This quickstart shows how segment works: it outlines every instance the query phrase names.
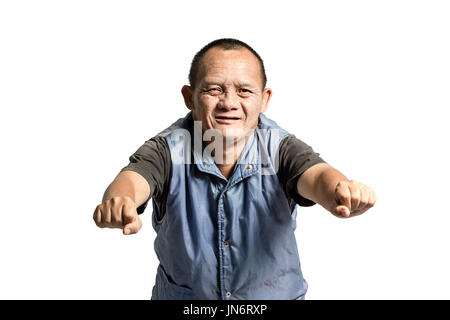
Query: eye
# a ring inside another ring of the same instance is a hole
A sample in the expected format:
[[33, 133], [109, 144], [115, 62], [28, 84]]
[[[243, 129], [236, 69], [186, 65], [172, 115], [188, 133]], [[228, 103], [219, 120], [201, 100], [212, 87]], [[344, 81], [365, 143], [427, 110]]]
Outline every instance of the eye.
[[221, 88], [217, 87], [212, 87], [214, 88], [205, 89], [204, 91], [207, 93], [214, 95], [220, 94], [222, 92]]
[[246, 94], [250, 94], [253, 92], [250, 90], [245, 88], [241, 88], [240, 90], [239, 88], [239, 93]]

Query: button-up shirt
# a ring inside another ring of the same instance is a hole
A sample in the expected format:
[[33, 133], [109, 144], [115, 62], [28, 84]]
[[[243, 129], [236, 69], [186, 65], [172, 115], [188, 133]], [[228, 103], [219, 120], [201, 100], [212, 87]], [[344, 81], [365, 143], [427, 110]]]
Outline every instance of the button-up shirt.
[[[153, 154], [148, 154], [148, 146], [140, 148], [130, 159], [130, 164], [122, 170], [133, 170], [144, 176], [149, 183], [153, 198], [153, 226], [157, 233], [154, 247], [159, 261], [152, 299], [302, 299], [307, 291], [307, 284], [302, 273], [294, 231], [296, 227], [296, 204], [313, 205], [312, 201], [301, 197], [296, 190], [296, 181], [305, 170], [313, 165], [324, 161], [303, 142], [291, 142], [289, 150], [280, 150], [280, 145], [293, 138], [290, 134], [264, 115], [260, 114], [258, 126], [249, 137], [229, 179], [224, 177], [211, 157], [193, 144], [195, 133], [191, 112], [162, 132], [151, 143], [162, 140], [165, 147], [158, 146]], [[156, 169], [158, 161], [166, 163]], [[137, 210], [142, 213], [146, 204]], [[156, 192], [159, 198], [155, 202]]]

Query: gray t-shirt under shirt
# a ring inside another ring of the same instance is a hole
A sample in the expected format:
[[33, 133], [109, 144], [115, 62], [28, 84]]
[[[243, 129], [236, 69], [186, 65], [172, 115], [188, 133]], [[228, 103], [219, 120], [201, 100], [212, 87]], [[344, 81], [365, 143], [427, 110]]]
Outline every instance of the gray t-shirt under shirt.
[[[165, 213], [165, 208], [170, 182], [171, 160], [170, 151], [165, 138], [161, 136], [156, 136], [146, 141], [134, 154], [129, 157], [130, 163], [120, 171], [128, 170], [136, 172], [145, 178], [149, 184], [151, 193], [146, 202], [137, 208], [138, 214], [143, 213], [147, 205], [150, 198], [152, 198], [159, 214], [158, 219], [162, 219]], [[316, 203], [299, 195], [297, 191], [297, 182], [302, 173], [315, 164], [326, 162], [308, 145], [293, 135], [289, 135], [280, 143], [279, 150], [279, 168], [277, 175], [289, 200], [294, 201], [301, 206], [311, 206]]]

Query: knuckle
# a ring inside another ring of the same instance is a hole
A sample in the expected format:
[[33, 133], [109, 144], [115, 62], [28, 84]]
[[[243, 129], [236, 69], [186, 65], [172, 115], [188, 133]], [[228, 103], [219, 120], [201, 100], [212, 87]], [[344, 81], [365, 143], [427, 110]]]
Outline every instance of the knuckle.
[[124, 197], [123, 201], [125, 206], [128, 207], [133, 207], [135, 206], [135, 202], [129, 197]]
[[137, 215], [137, 211], [135, 207], [130, 205], [128, 206], [126, 206], [126, 210], [122, 210], [124, 211], [122, 212], [123, 216], [130, 218], [132, 217], [136, 217]]
[[94, 212], [92, 217], [93, 219], [97, 224], [100, 223], [101, 219], [101, 211], [99, 207], [100, 206], [97, 206]]
[[114, 205], [122, 202], [121, 199], [122, 201], [122, 197], [120, 196], [115, 196], [110, 199], [111, 204], [115, 204]]
[[103, 203], [102, 210], [102, 214], [104, 214], [110, 210], [111, 206], [111, 205], [109, 201], [105, 201], [107, 202]]
[[360, 203], [360, 207], [363, 207], [368, 206], [369, 202], [366, 200], [361, 200]]
[[336, 186], [336, 189], [344, 186], [347, 182], [345, 181], [339, 181]]
[[122, 223], [121, 215], [116, 214], [112, 214], [111, 221], [114, 225], [121, 225]]
[[117, 201], [115, 197], [114, 197], [112, 198], [111, 198], [107, 201], [104, 203], [108, 206], [111, 207], [111, 208], [116, 206], [117, 205]]
[[116, 214], [120, 214], [120, 213], [122, 209], [122, 205], [118, 204], [116, 204], [112, 206], [111, 205], [110, 210], [112, 215]]

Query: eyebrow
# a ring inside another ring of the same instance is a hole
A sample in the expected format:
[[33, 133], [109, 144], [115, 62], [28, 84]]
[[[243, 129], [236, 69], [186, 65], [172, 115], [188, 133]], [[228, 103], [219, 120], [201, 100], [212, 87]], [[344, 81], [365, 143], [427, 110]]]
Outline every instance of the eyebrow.
[[[247, 82], [243, 81], [240, 81], [236, 83], [237, 87], [245, 87], [254, 88], [256, 87]], [[202, 86], [215, 85], [221, 85], [222, 87], [223, 83], [222, 82], [210, 81], [204, 81], [202, 84]]]
[[253, 87], [251, 88], [255, 87], [251, 84], [247, 82], [239, 82], [237, 83], [239, 87]]

